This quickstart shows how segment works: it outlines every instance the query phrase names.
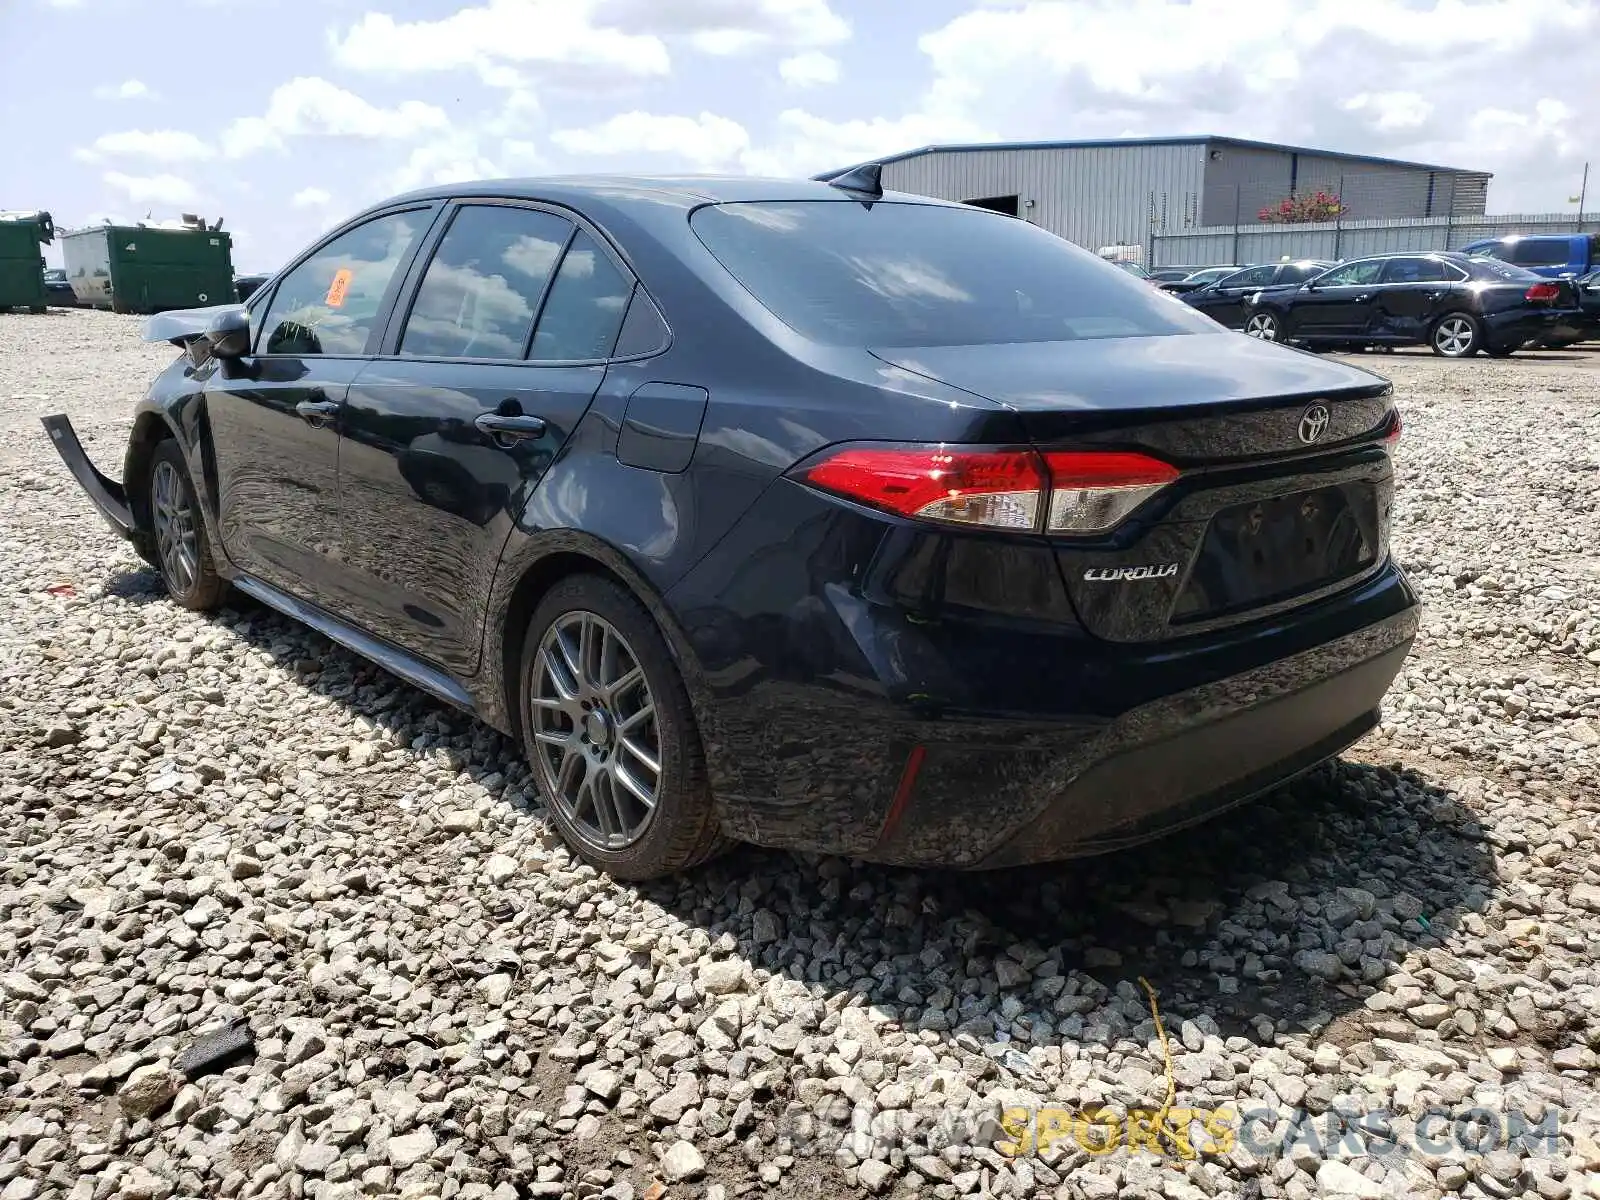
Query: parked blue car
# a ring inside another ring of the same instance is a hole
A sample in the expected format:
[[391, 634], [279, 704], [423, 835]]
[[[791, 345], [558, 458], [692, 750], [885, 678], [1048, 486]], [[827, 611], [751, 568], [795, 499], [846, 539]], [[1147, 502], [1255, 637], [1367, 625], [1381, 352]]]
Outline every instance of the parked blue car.
[[[1553, 235], [1513, 235], [1476, 241], [1463, 248], [1463, 253], [1474, 256], [1495, 258], [1548, 278], [1572, 280], [1575, 287], [1582, 287], [1581, 280], [1600, 269], [1600, 234], [1576, 233]], [[1571, 338], [1537, 341], [1531, 344], [1532, 348], [1564, 349], [1575, 343]], [[1586, 320], [1583, 335], [1588, 340], [1600, 335], [1592, 317]]]
[[1493, 257], [1550, 278], [1576, 278], [1600, 268], [1600, 234], [1576, 233], [1568, 235], [1514, 235], [1477, 241], [1463, 247], [1462, 252], [1469, 255]]

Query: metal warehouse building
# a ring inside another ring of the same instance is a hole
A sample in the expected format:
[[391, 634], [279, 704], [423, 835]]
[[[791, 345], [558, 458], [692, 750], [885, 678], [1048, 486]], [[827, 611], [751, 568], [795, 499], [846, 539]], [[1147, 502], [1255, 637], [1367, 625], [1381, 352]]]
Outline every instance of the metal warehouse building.
[[880, 158], [884, 188], [976, 204], [1020, 216], [1094, 251], [1116, 245], [1145, 246], [1152, 234], [1259, 222], [1262, 213], [1297, 197], [1314, 198], [1319, 191], [1338, 199], [1341, 219], [1472, 217], [1485, 213], [1490, 173], [1214, 136], [1174, 138], [930, 146]]

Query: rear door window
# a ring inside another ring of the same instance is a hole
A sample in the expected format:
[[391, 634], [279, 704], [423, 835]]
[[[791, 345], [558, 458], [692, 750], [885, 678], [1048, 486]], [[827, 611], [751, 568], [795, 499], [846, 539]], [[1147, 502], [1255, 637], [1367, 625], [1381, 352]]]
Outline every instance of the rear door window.
[[408, 318], [398, 351], [401, 356], [522, 360], [538, 311], [556, 264], [574, 229], [570, 222], [549, 212], [502, 205], [469, 205], [458, 210], [427, 268]]
[[283, 278], [270, 299], [256, 349], [258, 354], [319, 355], [363, 355], [397, 269], [409, 258], [414, 244], [431, 221], [433, 210], [417, 210], [385, 215], [359, 225], [325, 244]]
[[540, 318], [529, 358], [535, 361], [594, 361], [611, 357], [633, 289], [632, 280], [623, 274], [588, 232], [579, 230], [563, 259]]
[[1222, 332], [1219, 325], [1165, 293], [1028, 222], [968, 207], [841, 200], [711, 204], [697, 210], [691, 218], [693, 231], [733, 278], [773, 315], [808, 339], [834, 345], [901, 347], [985, 344]]
[[1407, 257], [1388, 260], [1383, 277], [1383, 283], [1412, 283], [1454, 281], [1465, 277], [1457, 269], [1439, 259], [1427, 257]]
[[1385, 266], [1384, 260], [1377, 259], [1349, 263], [1331, 270], [1320, 277], [1317, 282], [1319, 287], [1352, 286], [1364, 286], [1378, 283]]

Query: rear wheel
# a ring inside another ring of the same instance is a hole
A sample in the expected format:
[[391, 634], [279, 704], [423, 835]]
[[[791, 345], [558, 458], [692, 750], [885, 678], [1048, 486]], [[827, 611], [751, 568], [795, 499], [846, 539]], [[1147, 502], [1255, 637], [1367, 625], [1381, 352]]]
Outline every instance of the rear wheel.
[[1258, 312], [1250, 316], [1245, 324], [1244, 331], [1247, 335], [1262, 340], [1276, 341], [1279, 337], [1280, 329], [1277, 317], [1273, 314], [1265, 312]]
[[152, 456], [147, 492], [157, 566], [170, 596], [185, 608], [202, 612], [218, 606], [228, 586], [216, 571], [197, 498], [177, 443], [169, 439], [160, 443]]
[[1430, 338], [1430, 345], [1434, 353], [1441, 356], [1455, 358], [1468, 357], [1480, 351], [1482, 340], [1481, 324], [1469, 313], [1453, 312], [1445, 315], [1435, 325]]
[[523, 747], [556, 825], [573, 851], [587, 863], [620, 879], [639, 881], [677, 873], [708, 859], [727, 846], [720, 834], [687, 692], [656, 622], [635, 598], [609, 579], [585, 574], [561, 581], [540, 603], [531, 620], [520, 670]]

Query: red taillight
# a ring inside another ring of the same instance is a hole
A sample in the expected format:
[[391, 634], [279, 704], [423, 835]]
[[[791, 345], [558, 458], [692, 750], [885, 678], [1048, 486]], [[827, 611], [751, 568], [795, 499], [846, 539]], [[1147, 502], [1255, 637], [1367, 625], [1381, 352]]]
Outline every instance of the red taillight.
[[846, 447], [805, 470], [802, 477], [812, 485], [904, 516], [972, 526], [1033, 532], [1092, 533], [1110, 529], [1178, 476], [1177, 468], [1139, 454], [1122, 452], [1052, 452], [1042, 456], [1030, 449], [935, 446]]
[[938, 445], [930, 446], [845, 449], [805, 471], [805, 478], [814, 485], [905, 516], [1017, 530], [1037, 530], [1044, 479], [1037, 456], [1030, 450], [989, 450]]
[[1392, 413], [1390, 428], [1381, 441], [1386, 452], [1392, 453], [1397, 446], [1402, 434], [1402, 418], [1397, 410]]
[[1525, 291], [1525, 301], [1553, 301], [1558, 299], [1560, 295], [1560, 286], [1554, 283], [1546, 282], [1532, 285]]

